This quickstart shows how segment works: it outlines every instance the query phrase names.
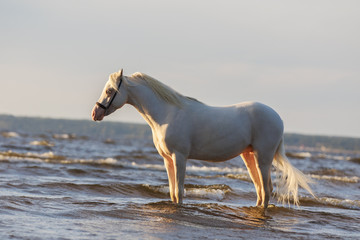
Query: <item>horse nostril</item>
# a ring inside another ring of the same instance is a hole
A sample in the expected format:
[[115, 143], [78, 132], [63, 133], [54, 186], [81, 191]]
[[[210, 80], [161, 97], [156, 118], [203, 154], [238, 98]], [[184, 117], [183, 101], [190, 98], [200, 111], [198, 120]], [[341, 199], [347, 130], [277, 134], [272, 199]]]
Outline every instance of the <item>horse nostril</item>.
[[94, 109], [92, 111], [91, 116], [93, 121], [96, 121], [96, 115], [95, 106]]

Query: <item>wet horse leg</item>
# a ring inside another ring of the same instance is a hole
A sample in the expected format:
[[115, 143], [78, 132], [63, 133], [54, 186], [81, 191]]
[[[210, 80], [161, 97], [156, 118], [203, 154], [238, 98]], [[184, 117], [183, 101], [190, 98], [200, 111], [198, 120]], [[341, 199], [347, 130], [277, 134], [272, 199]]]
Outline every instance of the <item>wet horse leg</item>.
[[259, 206], [262, 204], [263, 196], [262, 190], [263, 192], [261, 173], [259, 168], [257, 159], [252, 147], [248, 146], [241, 154], [241, 156], [248, 170], [250, 176], [254, 184], [256, 190], [257, 196], [257, 204], [255, 205]]
[[186, 162], [187, 160], [182, 154], [178, 153], [174, 153], [170, 156], [171, 155], [163, 155], [164, 160], [164, 164], [166, 168], [168, 176], [169, 186], [170, 196], [172, 201], [175, 203], [181, 204], [183, 200], [184, 190], [184, 183], [186, 167]]
[[165, 156], [164, 159], [164, 164], [167, 171], [168, 178], [169, 184], [169, 188], [170, 196], [171, 200], [175, 203], [176, 202], [175, 191], [175, 171], [173, 161], [171, 157]]
[[262, 201], [261, 205], [265, 208], [267, 208], [270, 199], [270, 195], [272, 190], [271, 175], [271, 168], [273, 157], [270, 157], [265, 154], [265, 155], [258, 153], [258, 164], [260, 172], [260, 178], [262, 185]]
[[175, 177], [175, 202], [179, 204], [182, 204], [183, 200], [184, 190], [184, 182], [185, 178], [186, 164], [187, 158], [184, 157], [183, 154], [177, 152], [172, 154], [173, 163], [175, 168], [174, 167]]

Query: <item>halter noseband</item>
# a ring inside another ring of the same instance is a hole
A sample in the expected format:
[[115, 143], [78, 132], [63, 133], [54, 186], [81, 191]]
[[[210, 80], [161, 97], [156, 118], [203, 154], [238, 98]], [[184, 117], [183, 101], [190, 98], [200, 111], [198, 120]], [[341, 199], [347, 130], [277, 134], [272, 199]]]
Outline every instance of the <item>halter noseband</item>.
[[98, 102], [96, 102], [96, 105], [105, 110], [106, 112], [110, 107], [117, 94], [120, 89], [122, 82], [122, 74], [123, 70], [121, 68], [120, 82], [119, 82], [117, 91], [115, 91], [115, 92], [111, 99], [107, 105], [108, 106], [105, 106], [102, 104]]

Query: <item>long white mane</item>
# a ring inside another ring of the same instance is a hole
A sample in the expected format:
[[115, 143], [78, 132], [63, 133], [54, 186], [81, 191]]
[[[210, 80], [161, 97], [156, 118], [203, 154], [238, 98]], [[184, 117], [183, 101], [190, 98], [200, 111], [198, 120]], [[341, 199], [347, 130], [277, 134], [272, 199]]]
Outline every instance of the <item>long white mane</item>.
[[156, 95], [166, 102], [174, 105], [182, 108], [184, 101], [181, 99], [185, 98], [197, 101], [197, 100], [192, 98], [186, 97], [169, 87], [154, 78], [143, 73], [136, 72], [130, 76], [131, 80], [138, 83], [142, 84], [146, 84]]

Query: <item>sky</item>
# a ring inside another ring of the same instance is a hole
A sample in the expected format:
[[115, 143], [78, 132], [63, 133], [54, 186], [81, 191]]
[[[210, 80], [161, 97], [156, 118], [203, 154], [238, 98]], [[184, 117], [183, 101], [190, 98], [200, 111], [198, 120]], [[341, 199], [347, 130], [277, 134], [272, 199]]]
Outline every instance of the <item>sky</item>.
[[[143, 72], [170, 86], [182, 94], [196, 98], [207, 104], [217, 106], [229, 105], [244, 101], [259, 101], [272, 107], [280, 114], [284, 122], [286, 132], [308, 134], [360, 137], [360, 1], [354, 0], [213, 0], [150, 1], [146, 0], [65, 0], [59, 1], [37, 0], [26, 1], [0, 0], [0, 114], [11, 114], [17, 116], [27, 116], [78, 119], [90, 119], [90, 113], [110, 74], [123, 68], [125, 76], [137, 72]], [[146, 123], [131, 106], [126, 106], [108, 117], [106, 121]]]

